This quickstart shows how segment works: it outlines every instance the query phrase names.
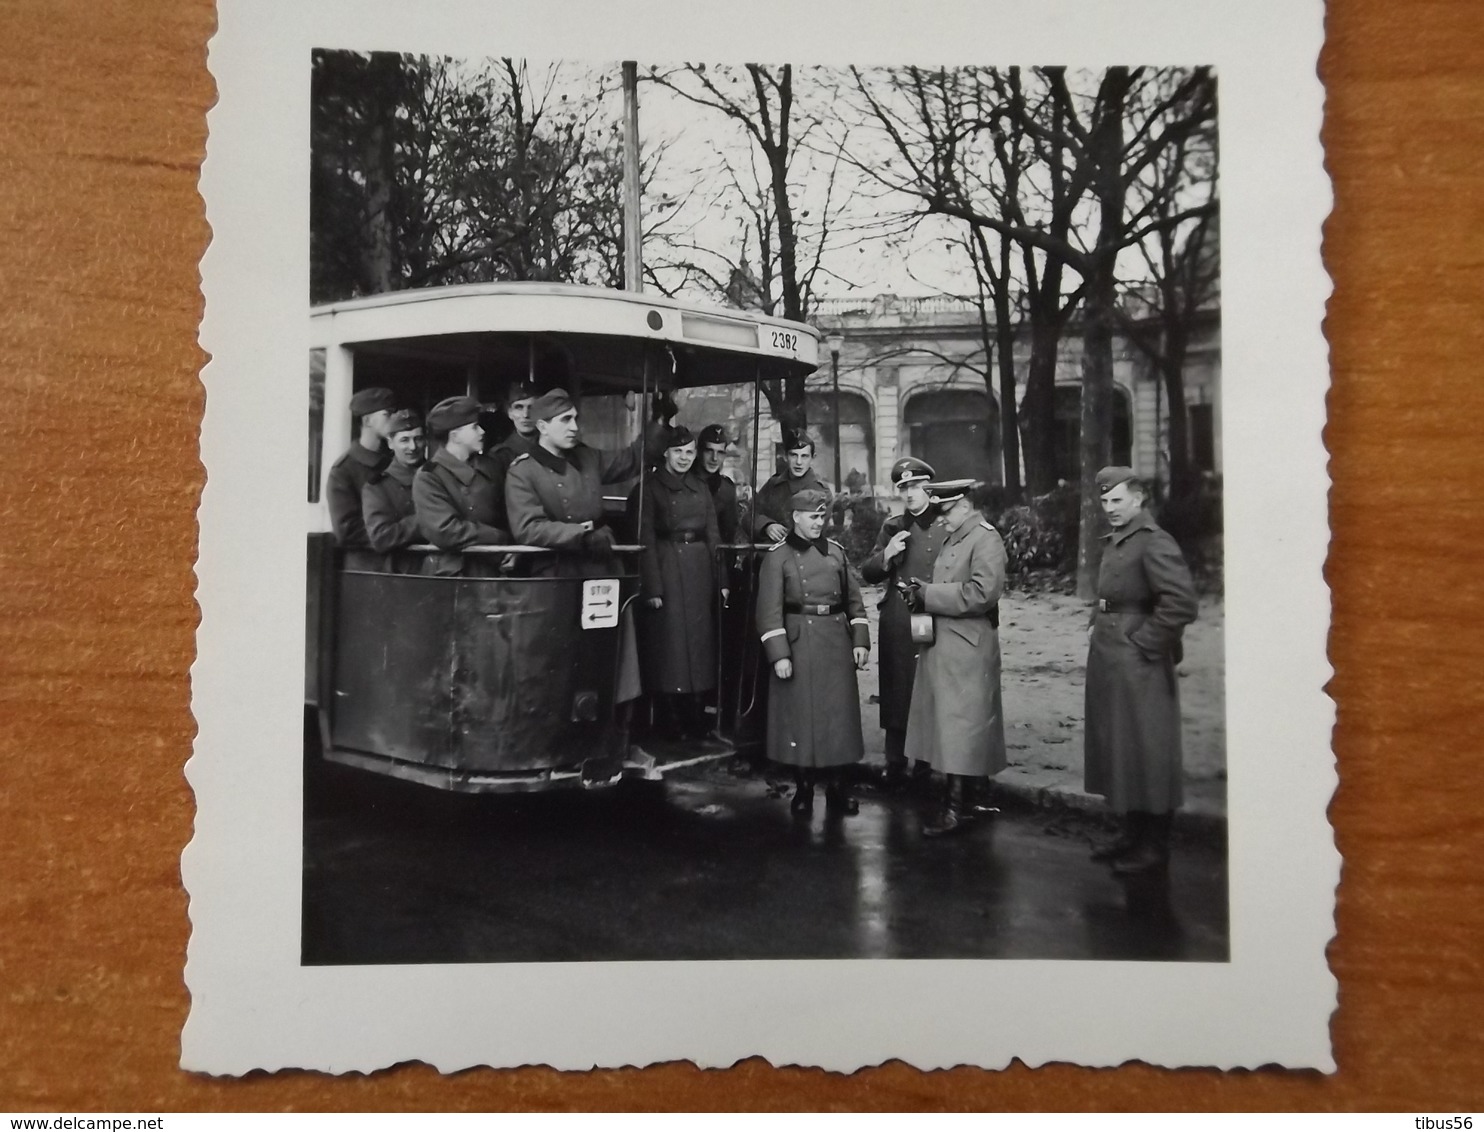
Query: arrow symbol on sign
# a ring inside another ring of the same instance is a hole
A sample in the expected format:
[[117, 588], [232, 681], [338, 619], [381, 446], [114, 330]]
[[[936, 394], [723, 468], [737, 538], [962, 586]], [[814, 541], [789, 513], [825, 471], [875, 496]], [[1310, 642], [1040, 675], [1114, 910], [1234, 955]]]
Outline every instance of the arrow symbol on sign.
[[590, 603], [592, 606], [597, 607], [601, 606], [605, 608], [612, 607], [615, 603], [610, 599], [606, 599], [600, 603], [595, 601]]

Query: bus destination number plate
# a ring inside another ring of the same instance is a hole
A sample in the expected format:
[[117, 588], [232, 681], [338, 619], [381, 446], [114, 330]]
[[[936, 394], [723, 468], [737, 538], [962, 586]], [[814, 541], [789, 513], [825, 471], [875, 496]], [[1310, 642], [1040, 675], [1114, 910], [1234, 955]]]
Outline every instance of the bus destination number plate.
[[797, 357], [800, 344], [799, 333], [763, 326], [758, 328], [760, 337], [764, 345], [771, 353], [784, 354], [791, 357]]
[[620, 605], [619, 579], [589, 579], [584, 581], [583, 598], [581, 613], [581, 625], [584, 630], [613, 627], [617, 625]]

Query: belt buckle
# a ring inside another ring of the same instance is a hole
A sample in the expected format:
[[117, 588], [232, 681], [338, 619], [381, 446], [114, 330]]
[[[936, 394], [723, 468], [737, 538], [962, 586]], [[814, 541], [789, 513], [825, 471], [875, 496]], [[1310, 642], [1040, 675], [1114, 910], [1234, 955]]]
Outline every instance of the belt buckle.
[[1108, 612], [1108, 600], [1100, 598], [1098, 602], [1098, 607], [1100, 612]]

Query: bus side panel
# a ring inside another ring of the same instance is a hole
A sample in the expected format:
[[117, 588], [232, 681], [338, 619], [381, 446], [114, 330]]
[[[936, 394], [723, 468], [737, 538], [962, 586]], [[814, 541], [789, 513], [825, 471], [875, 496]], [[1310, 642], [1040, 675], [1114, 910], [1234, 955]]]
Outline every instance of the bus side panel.
[[[582, 581], [573, 577], [469, 581], [461, 584], [461, 642], [454, 714], [459, 743], [457, 762], [461, 769], [490, 772], [577, 766], [587, 759], [615, 754], [618, 737], [612, 725], [620, 629], [581, 629]], [[621, 589], [625, 597], [633, 591], [634, 582], [626, 580]]]
[[305, 705], [327, 707], [330, 647], [332, 626], [334, 554], [333, 536], [327, 533], [310, 533], [307, 539], [306, 586], [306, 604]]
[[451, 681], [456, 678], [454, 669], [458, 581], [413, 575], [345, 572], [339, 576], [339, 602], [334, 671], [333, 740], [335, 748], [361, 751], [424, 765], [450, 767], [454, 765]]

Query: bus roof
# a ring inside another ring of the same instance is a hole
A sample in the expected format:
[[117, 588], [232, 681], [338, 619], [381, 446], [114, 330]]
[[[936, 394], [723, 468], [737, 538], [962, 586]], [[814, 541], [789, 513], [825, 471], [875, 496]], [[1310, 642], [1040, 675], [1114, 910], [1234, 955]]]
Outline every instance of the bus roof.
[[487, 353], [492, 344], [511, 337], [562, 343], [584, 357], [583, 370], [606, 371], [616, 383], [633, 372], [636, 358], [667, 346], [681, 384], [710, 384], [727, 381], [803, 376], [814, 371], [819, 359], [819, 331], [808, 325], [752, 312], [694, 305], [655, 295], [565, 284], [521, 282], [459, 285], [397, 292], [317, 306], [311, 309], [311, 347], [341, 345], [367, 351], [450, 360]]

